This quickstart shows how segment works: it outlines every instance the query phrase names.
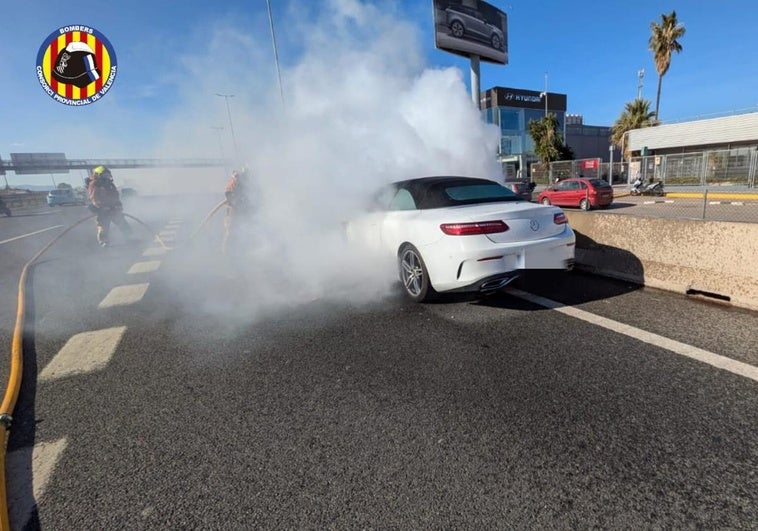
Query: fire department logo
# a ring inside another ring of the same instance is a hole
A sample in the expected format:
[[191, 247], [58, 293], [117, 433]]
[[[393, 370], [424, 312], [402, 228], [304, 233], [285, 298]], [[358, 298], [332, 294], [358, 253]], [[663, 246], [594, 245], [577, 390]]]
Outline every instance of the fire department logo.
[[59, 28], [50, 34], [40, 47], [37, 57], [36, 66], [37, 78], [44, 91], [54, 100], [66, 105], [75, 106], [88, 105], [98, 100], [111, 89], [117, 73], [117, 58], [112, 46], [105, 36], [94, 28], [81, 25], [71, 25]]

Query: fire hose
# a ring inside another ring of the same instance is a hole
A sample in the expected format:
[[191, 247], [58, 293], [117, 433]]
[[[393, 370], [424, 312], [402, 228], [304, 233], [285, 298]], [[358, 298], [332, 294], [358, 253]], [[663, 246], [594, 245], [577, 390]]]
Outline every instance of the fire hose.
[[[26, 310], [26, 302], [25, 289], [29, 270], [34, 264], [46, 251], [66, 234], [76, 227], [97, 216], [93, 214], [78, 221], [59, 234], [40, 250], [23, 266], [18, 286], [18, 296], [16, 321], [12, 339], [9, 376], [8, 383], [0, 408], [0, 435], [2, 436], [0, 452], [0, 531], [9, 531], [10, 527], [5, 476], [5, 462], [7, 443], [12, 420], [12, 415], [20, 392], [23, 366], [23, 344]], [[164, 249], [170, 250], [157, 233], [139, 219], [124, 212], [124, 216], [134, 220], [152, 233]], [[221, 205], [218, 205], [206, 219], [210, 218]]]

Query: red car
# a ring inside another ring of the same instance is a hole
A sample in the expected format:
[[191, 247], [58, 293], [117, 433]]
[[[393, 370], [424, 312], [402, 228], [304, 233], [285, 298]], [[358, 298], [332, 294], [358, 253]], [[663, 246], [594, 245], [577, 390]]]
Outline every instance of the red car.
[[557, 183], [540, 192], [537, 201], [546, 205], [552, 204], [559, 206], [578, 207], [585, 211], [594, 208], [607, 208], [613, 201], [614, 194], [612, 186], [602, 179], [580, 178], [568, 178]]

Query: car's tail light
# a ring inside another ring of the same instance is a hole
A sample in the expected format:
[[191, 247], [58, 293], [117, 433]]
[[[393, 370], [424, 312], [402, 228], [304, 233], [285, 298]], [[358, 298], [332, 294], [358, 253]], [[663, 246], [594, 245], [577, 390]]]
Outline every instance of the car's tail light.
[[554, 218], [553, 220], [555, 224], [564, 224], [568, 223], [568, 220], [566, 216], [563, 212], [559, 213], [554, 214]]
[[499, 219], [494, 221], [489, 221], [465, 223], [448, 223], [440, 225], [440, 229], [447, 235], [477, 235], [499, 233], [509, 230], [508, 225]]

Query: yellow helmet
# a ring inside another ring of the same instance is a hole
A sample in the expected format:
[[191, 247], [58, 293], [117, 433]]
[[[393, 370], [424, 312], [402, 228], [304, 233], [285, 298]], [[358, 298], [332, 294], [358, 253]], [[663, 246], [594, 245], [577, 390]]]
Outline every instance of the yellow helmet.
[[94, 168], [93, 173], [94, 178], [103, 178], [112, 179], [112, 177], [111, 173], [109, 169], [101, 165], [101, 166]]

